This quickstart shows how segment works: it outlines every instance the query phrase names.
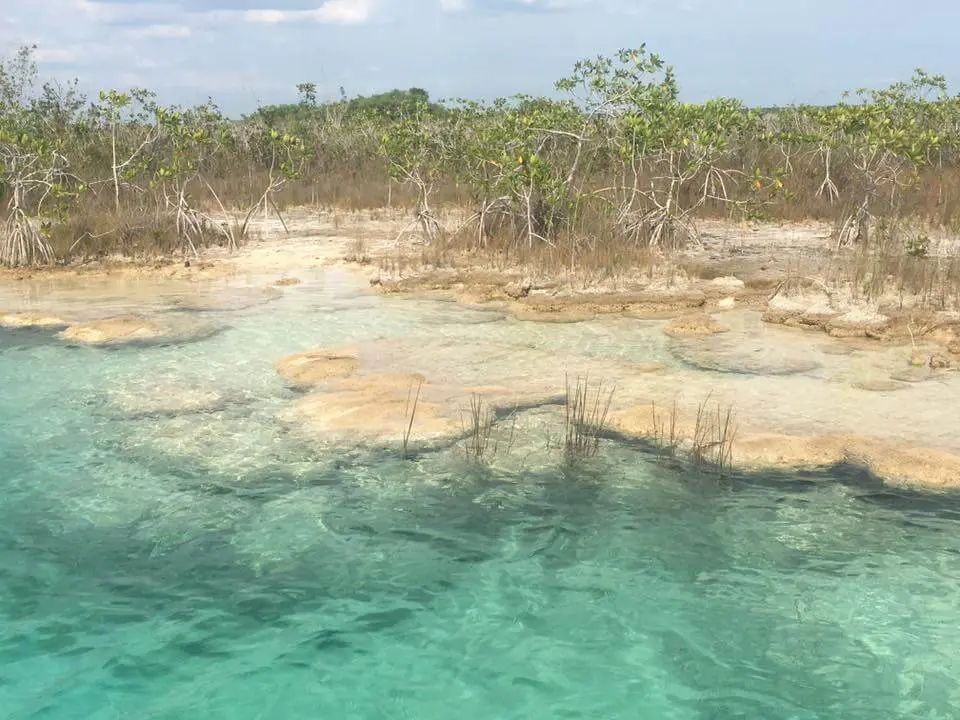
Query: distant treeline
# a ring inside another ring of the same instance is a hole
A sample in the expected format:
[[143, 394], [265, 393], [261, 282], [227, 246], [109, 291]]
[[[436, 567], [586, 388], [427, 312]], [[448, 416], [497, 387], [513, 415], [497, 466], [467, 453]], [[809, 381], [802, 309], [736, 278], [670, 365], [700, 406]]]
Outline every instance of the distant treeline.
[[[960, 105], [943, 78], [918, 69], [911, 79], [882, 89], [858, 91], [832, 105], [753, 109], [732, 98], [683, 103], [672, 67], [642, 47], [579, 62], [557, 85], [555, 98], [517, 96], [488, 102], [433, 99], [421, 87], [319, 103], [314, 83], [299, 84], [297, 102], [263, 107], [238, 120], [229, 120], [212, 101], [195, 107], [166, 106], [148, 89], [106, 90], [89, 99], [75, 83], [39, 83], [32, 47], [0, 62], [0, 263], [10, 265], [58, 262], [113, 253], [129, 255], [197, 250], [211, 242], [235, 245], [243, 241], [255, 211], [280, 212], [288, 204], [356, 208], [409, 206], [420, 232], [431, 241], [456, 239], [471, 246], [561, 250], [571, 256], [599, 245], [665, 251], [698, 241], [697, 220], [708, 215], [739, 219], [828, 219], [836, 223], [837, 246], [868, 245], [904, 220], [960, 228]], [[467, 208], [468, 223], [446, 227], [434, 210], [440, 204]], [[926, 246], [902, 242], [914, 252]]]

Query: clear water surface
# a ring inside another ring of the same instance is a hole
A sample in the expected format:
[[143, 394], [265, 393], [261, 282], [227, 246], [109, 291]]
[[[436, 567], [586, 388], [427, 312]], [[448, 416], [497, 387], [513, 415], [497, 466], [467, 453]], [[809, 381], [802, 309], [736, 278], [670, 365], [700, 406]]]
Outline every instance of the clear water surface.
[[[68, 347], [46, 332], [2, 332], [0, 347], [0, 717], [93, 720], [116, 718], [534, 719], [539, 718], [812, 719], [953, 718], [960, 707], [960, 501], [890, 491], [853, 471], [828, 475], [741, 477], [723, 483], [663, 464], [635, 448], [606, 445], [598, 458], [573, 471], [557, 463], [515, 471], [470, 468], [452, 450], [403, 461], [391, 453], [305, 447], [276, 418], [295, 397], [271, 368], [277, 358], [312, 346], [397, 336], [530, 343], [552, 352], [576, 341], [585, 351], [671, 363], [658, 332], [613, 346], [586, 326], [519, 325], [448, 305], [365, 297], [335, 272], [263, 306], [204, 313], [223, 330], [196, 343], [106, 350]], [[197, 413], [137, 412], [137, 393], [186, 385], [214, 388], [224, 402]]]

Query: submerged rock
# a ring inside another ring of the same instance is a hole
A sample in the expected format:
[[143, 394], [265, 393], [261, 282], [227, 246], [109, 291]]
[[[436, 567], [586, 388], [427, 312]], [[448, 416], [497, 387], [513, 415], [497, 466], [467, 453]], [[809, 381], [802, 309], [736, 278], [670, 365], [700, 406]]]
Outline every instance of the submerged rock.
[[419, 381], [410, 382], [415, 378], [389, 375], [371, 375], [355, 378], [348, 387], [333, 388], [311, 393], [299, 401], [282, 416], [284, 420], [294, 424], [309, 435], [333, 442], [366, 442], [378, 444], [402, 443], [408, 432], [410, 442], [418, 446], [424, 443], [457, 436], [462, 430], [461, 419], [448, 407], [427, 398]]
[[[737, 418], [732, 418], [733, 431], [726, 435], [733, 466], [749, 470], [778, 469], [822, 469], [844, 463], [860, 465], [888, 482], [939, 489], [960, 488], [960, 455], [942, 450], [926, 448], [902, 448], [871, 438], [851, 435], [819, 436], [744, 433], [739, 430]], [[697, 431], [696, 409], [688, 407], [674, 409], [668, 406], [657, 406], [648, 403], [612, 413], [610, 417], [611, 427], [625, 434], [646, 438], [660, 445], [674, 447], [682, 453], [690, 450]], [[716, 438], [717, 425], [710, 425], [710, 435]]]
[[871, 392], [890, 392], [900, 390], [907, 387], [904, 383], [893, 380], [876, 379], [874, 380], [865, 380], [852, 383], [851, 387], [861, 390]]
[[792, 468], [808, 467], [819, 468], [844, 463], [850, 463], [864, 467], [885, 480], [896, 484], [915, 485], [935, 489], [960, 488], [960, 456], [946, 451], [928, 448], [900, 448], [869, 438], [853, 436], [818, 436], [813, 437], [770, 435], [743, 437], [734, 444], [735, 463], [747, 468], [787, 467]]
[[181, 342], [190, 342], [208, 337], [219, 331], [219, 327], [207, 324], [177, 322], [171, 323], [140, 316], [130, 315], [72, 324], [59, 334], [62, 339], [72, 343], [95, 346], [106, 346], [139, 343], [159, 344]]
[[921, 367], [912, 367], [908, 369], [891, 374], [890, 378], [896, 381], [912, 383], [919, 383], [942, 378], [943, 374], [927, 366]]
[[728, 332], [730, 327], [719, 322], [705, 312], [691, 315], [680, 316], [668, 322], [664, 328], [666, 334], [673, 337], [707, 337], [711, 335]]
[[57, 316], [40, 313], [8, 313], [0, 312], [0, 327], [22, 329], [37, 329], [44, 328], [63, 327], [69, 325], [69, 323]]
[[755, 339], [712, 337], [694, 342], [678, 339], [668, 344], [669, 349], [678, 359], [697, 369], [723, 373], [778, 376], [793, 375], [813, 371], [821, 366], [805, 349], [762, 342]]
[[146, 340], [155, 339], [162, 336], [165, 331], [163, 327], [152, 321], [145, 318], [134, 316], [119, 317], [85, 322], [72, 325], [61, 333], [62, 338], [69, 341], [84, 344], [95, 345], [138, 340]]
[[108, 394], [108, 399], [112, 408], [128, 416], [157, 415], [175, 415], [214, 412], [223, 408], [225, 404], [224, 395], [212, 389], [176, 383], [162, 382], [144, 386], [112, 389]]
[[[415, 372], [352, 372], [338, 376], [327, 373], [327, 357], [333, 356], [334, 371], [355, 369], [356, 356], [316, 350], [313, 355], [306, 353], [305, 366], [294, 367], [294, 375], [290, 374], [289, 361], [286, 376], [312, 380], [306, 385], [311, 392], [281, 414], [283, 420], [309, 439], [332, 443], [353, 443], [398, 446], [408, 433], [411, 446], [422, 447], [455, 440], [467, 432], [470, 425], [471, 403], [479, 401], [485, 418], [490, 413], [504, 413], [556, 403], [558, 395], [537, 389], [519, 390], [499, 385], [474, 385], [433, 382], [423, 374]], [[316, 363], [319, 369], [316, 373], [309, 367]], [[344, 358], [347, 362], [342, 366], [336, 364]], [[308, 367], [306, 376], [299, 371]], [[304, 356], [293, 356], [294, 361]]]
[[281, 297], [282, 293], [274, 287], [252, 288], [229, 288], [200, 295], [182, 298], [175, 302], [175, 307], [180, 310], [200, 312], [215, 311], [240, 311], [266, 303]]
[[277, 287], [282, 287], [295, 286], [301, 284], [301, 279], [294, 277], [287, 277], [277, 280], [273, 285]]
[[654, 362], [642, 362], [640, 363], [636, 363], [631, 366], [632, 371], [643, 374], [661, 372], [669, 369], [668, 366], [662, 363]]
[[299, 387], [309, 387], [333, 378], [347, 377], [357, 372], [360, 366], [359, 353], [354, 349], [347, 348], [343, 349], [317, 349], [285, 357], [275, 364], [275, 369], [285, 380]]

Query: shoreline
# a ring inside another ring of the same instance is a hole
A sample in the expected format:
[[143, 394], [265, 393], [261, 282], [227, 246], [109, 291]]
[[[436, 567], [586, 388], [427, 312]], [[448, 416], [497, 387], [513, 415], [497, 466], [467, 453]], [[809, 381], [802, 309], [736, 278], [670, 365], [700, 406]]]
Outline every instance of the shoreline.
[[[335, 266], [355, 277], [358, 292], [408, 299], [441, 298], [465, 308], [494, 310], [535, 326], [546, 323], [590, 323], [598, 319], [672, 321], [676, 329], [672, 335], [696, 348], [724, 335], [725, 321], [747, 314], [768, 314], [782, 287], [776, 277], [741, 279], [729, 263], [721, 268], [729, 273], [705, 280], [676, 273], [671, 283], [651, 272], [643, 286], [625, 277], [588, 287], [527, 275], [524, 268], [499, 273], [479, 267], [413, 270], [405, 278], [384, 274], [382, 262], [396, 250], [379, 221], [362, 233], [372, 241], [369, 263], [346, 261], [355, 237], [349, 232], [312, 232], [301, 223], [292, 238], [268, 226], [259, 229], [264, 239], [253, 241], [233, 255], [216, 250], [186, 264], [171, 260], [100, 264], [65, 268], [8, 270], [0, 274], [0, 325], [20, 327], [8, 318], [36, 310], [47, 319], [35, 325], [51, 327], [58, 302], [67, 312], [78, 300], [95, 293], [97, 284], [113, 285], [114, 296], [144, 282], [126, 301], [157, 299], [153, 294], [171, 290], [171, 296], [208, 283], [245, 284], [249, 290], [295, 291], [298, 283]], [[870, 433], [838, 432], [795, 434], [766, 429], [765, 410], [758, 421], [743, 421], [733, 447], [733, 468], [740, 470], [828, 468], [841, 463], [854, 463], [884, 478], [887, 483], [934, 490], [960, 489], [960, 447], [942, 447], [940, 442], [893, 442]], [[869, 353], [884, 349], [904, 350], [904, 371], [923, 365], [917, 361], [916, 328], [895, 318], [887, 318], [879, 331], [873, 315], [860, 322], [841, 323], [845, 314], [819, 312], [816, 304], [798, 302], [779, 308], [779, 324], [764, 318], [770, 329], [785, 326], [797, 336], [792, 345], [830, 343], [840, 351]], [[633, 386], [610, 417], [611, 430], [644, 440], [651, 439], [650, 403], [668, 406], [670, 377], [686, 384], [691, 372], [637, 372], [608, 363], [613, 380]], [[959, 346], [951, 318], [942, 318], [941, 325], [923, 334], [930, 379], [951, 380]], [[863, 398], [891, 397], [890, 401], [870, 401], [878, 408], [900, 403], [895, 393], [910, 395], [913, 381], [868, 380], [861, 382]], [[763, 398], [736, 397], [736, 391], [725, 390], [741, 418], [748, 418], [763, 406]], [[736, 389], [736, 375], [720, 374], [715, 382]], [[843, 395], [831, 390], [836, 411], [844, 412]], [[662, 376], [643, 394], [644, 377]], [[416, 357], [410, 358], [410, 372], [418, 372]], [[67, 292], [50, 299], [50, 288]], [[924, 432], [913, 427], [910, 434], [922, 439]], [[932, 365], [938, 355], [944, 359], [940, 368]], [[819, 302], [815, 287], [805, 289]], [[9, 307], [19, 295], [21, 308]], [[821, 387], [808, 380], [803, 387]], [[798, 412], [816, 411], [815, 405]], [[943, 436], [943, 427], [931, 439]], [[709, 387], [709, 376], [700, 380]]]

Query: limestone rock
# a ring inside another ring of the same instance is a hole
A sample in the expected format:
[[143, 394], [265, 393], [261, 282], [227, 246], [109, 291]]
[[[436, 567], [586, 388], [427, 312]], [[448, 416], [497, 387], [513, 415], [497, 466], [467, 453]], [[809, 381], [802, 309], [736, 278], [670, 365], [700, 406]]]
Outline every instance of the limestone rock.
[[39, 313], [25, 312], [27, 313], [6, 313], [0, 312], [0, 327], [13, 328], [44, 328], [63, 327], [68, 325], [69, 323], [56, 316]]
[[223, 327], [207, 323], [194, 321], [171, 314], [162, 319], [133, 315], [121, 316], [72, 324], [59, 334], [60, 338], [71, 343], [94, 346], [110, 346], [134, 343], [159, 344], [190, 342], [210, 337]]
[[853, 388], [869, 392], [891, 392], [903, 389], [908, 386], [902, 383], [893, 380], [876, 379], [859, 381], [850, 384]]
[[841, 338], [856, 337], [877, 337], [885, 330], [889, 323], [889, 318], [876, 312], [865, 310], [853, 310], [842, 315], [833, 318], [826, 325], [827, 332], [833, 337]]
[[944, 355], [935, 353], [928, 359], [928, 365], [933, 369], [947, 369], [951, 367], [951, 361], [946, 357]]
[[342, 378], [354, 374], [360, 367], [359, 354], [353, 349], [317, 349], [285, 357], [275, 364], [275, 369], [285, 380], [299, 387], [309, 387], [333, 378]]
[[166, 328], [151, 320], [137, 316], [123, 316], [74, 324], [70, 326], [60, 334], [63, 339], [71, 342], [89, 345], [100, 345], [143, 340], [154, 340], [163, 336], [167, 332]]
[[722, 277], [717, 277], [711, 281], [711, 285], [715, 288], [728, 292], [733, 292], [743, 290], [745, 286], [745, 282], [733, 276], [724, 276]]
[[673, 337], [704, 337], [729, 331], [729, 326], [720, 323], [705, 312], [691, 315], [680, 316], [668, 322], [664, 328], [665, 333]]
[[632, 368], [635, 372], [644, 374], [661, 372], [667, 370], [668, 366], [662, 363], [654, 362], [645, 362], [641, 363], [633, 364]]
[[698, 369], [721, 373], [775, 376], [796, 375], [816, 370], [821, 364], [804, 348], [760, 339], [718, 336], [695, 339], [675, 339], [668, 346], [673, 355], [687, 364]]
[[283, 414], [283, 419], [311, 437], [340, 442], [346, 441], [394, 444], [401, 442], [409, 429], [411, 442], [418, 445], [426, 441], [454, 437], [462, 431], [462, 422], [455, 408], [443, 402], [441, 397], [426, 390], [427, 383], [425, 377], [415, 374], [370, 374], [351, 377], [333, 383], [306, 396]]
[[521, 282], [513, 282], [508, 284], [504, 289], [505, 294], [509, 297], [516, 300], [529, 295], [533, 285], [531, 280], [526, 278]]

